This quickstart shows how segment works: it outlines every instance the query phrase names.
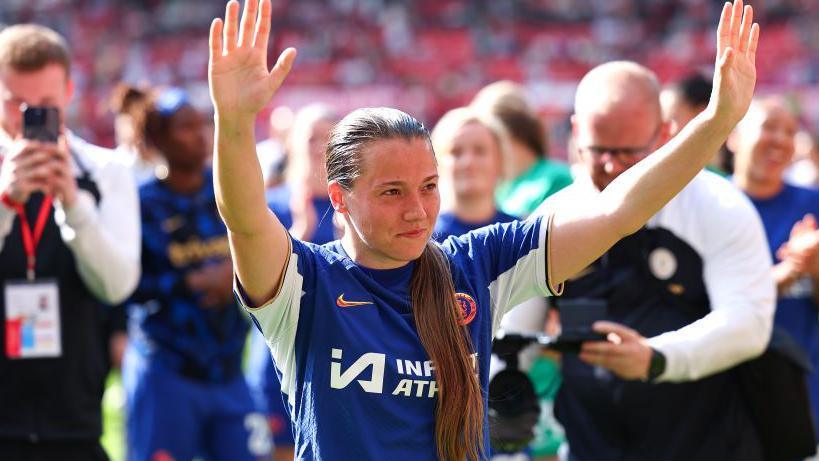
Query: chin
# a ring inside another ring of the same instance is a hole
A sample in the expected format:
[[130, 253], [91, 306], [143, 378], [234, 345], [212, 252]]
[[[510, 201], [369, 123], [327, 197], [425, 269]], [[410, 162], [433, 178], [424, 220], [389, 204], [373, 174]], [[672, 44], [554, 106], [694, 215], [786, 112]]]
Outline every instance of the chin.
[[389, 256], [396, 260], [408, 262], [417, 259], [422, 255], [428, 241], [426, 238], [423, 242], [411, 245], [406, 243], [394, 245], [391, 249]]

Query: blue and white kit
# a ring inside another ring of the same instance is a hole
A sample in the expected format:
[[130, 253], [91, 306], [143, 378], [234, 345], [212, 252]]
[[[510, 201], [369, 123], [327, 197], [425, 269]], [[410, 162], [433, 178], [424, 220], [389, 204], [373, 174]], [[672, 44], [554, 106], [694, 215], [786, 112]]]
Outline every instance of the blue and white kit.
[[[375, 270], [360, 266], [350, 259], [339, 241], [319, 246], [291, 239], [291, 251], [277, 296], [256, 309], [241, 301], [265, 337], [283, 385], [294, 425], [297, 460], [346, 459], [437, 460], [434, 431], [437, 390], [433, 367], [418, 337], [411, 308], [409, 291], [414, 262], [397, 269]], [[525, 222], [514, 222], [482, 228], [460, 237], [447, 239], [441, 247], [449, 262], [462, 319], [467, 326], [474, 347], [481, 386], [486, 397], [492, 336], [506, 310], [532, 297], [559, 294], [559, 290], [548, 282], [548, 217]], [[485, 425], [484, 440], [488, 451], [488, 433]], [[237, 286], [240, 300], [242, 288]]]

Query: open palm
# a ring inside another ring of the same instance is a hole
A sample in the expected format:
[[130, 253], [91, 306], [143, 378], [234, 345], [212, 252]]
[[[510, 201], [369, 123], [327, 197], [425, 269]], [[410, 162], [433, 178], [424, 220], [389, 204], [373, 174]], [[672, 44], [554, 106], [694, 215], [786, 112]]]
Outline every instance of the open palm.
[[732, 125], [739, 122], [747, 111], [753, 97], [756, 78], [755, 60], [759, 36], [759, 25], [753, 22], [753, 10], [751, 6], [743, 6], [743, 0], [737, 0], [733, 4], [729, 2], [724, 5], [720, 19], [717, 36], [717, 59], [714, 80], [714, 90], [710, 103], [717, 114], [725, 117]]
[[212, 22], [210, 32], [210, 50], [208, 76], [211, 97], [217, 114], [226, 117], [254, 117], [270, 100], [282, 83], [291, 68], [296, 55], [295, 49], [289, 48], [282, 52], [272, 70], [268, 71], [267, 60], [267, 51], [271, 20], [271, 9], [270, 0], [247, 0], [240, 24], [239, 19], [239, 2], [232, 0], [227, 4], [224, 23], [219, 17]]

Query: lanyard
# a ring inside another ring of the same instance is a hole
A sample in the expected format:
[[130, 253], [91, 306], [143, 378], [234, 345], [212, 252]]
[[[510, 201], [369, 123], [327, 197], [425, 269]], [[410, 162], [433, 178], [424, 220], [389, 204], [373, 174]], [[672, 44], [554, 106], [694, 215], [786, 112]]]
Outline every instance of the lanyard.
[[15, 203], [13, 205], [21, 221], [21, 230], [24, 248], [27, 258], [27, 279], [32, 282], [35, 278], [36, 249], [41, 239], [47, 219], [50, 213], [53, 197], [46, 194], [40, 207], [33, 233], [28, 220], [23, 204]]

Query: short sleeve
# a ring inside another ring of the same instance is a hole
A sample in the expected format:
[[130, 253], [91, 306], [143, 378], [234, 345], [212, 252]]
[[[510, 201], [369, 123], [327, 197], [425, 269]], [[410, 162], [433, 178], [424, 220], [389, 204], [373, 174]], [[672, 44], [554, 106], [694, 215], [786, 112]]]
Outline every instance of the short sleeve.
[[264, 337], [276, 366], [282, 374], [282, 391], [293, 398], [292, 390], [295, 384], [295, 342], [299, 318], [302, 311], [302, 296], [304, 291], [315, 284], [315, 247], [290, 237], [290, 250], [284, 274], [275, 295], [268, 301], [257, 307], [252, 307], [239, 282], [234, 276], [234, 288], [236, 297], [241, 306], [249, 313], [253, 321]]
[[549, 228], [552, 222], [551, 216], [542, 216], [526, 221], [513, 221], [508, 223], [492, 225], [476, 230], [457, 238], [449, 238], [444, 244], [445, 251], [449, 251], [456, 262], [461, 261], [490, 291], [493, 326], [493, 332], [497, 327], [503, 315], [515, 306], [534, 297], [561, 295], [562, 285], [555, 286], [551, 281], [549, 266], [550, 253], [549, 248]]

